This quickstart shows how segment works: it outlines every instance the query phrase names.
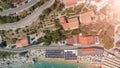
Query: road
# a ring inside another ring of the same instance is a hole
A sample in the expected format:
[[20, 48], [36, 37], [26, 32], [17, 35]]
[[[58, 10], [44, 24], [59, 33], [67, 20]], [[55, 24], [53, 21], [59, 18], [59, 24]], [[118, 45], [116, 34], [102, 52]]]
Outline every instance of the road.
[[50, 0], [44, 4], [40, 7], [34, 10], [32, 14], [31, 12], [31, 15], [29, 15], [23, 19], [17, 22], [4, 24], [0, 25], [0, 30], [6, 30], [13, 29], [14, 30], [18, 28], [22, 28], [30, 25], [35, 21], [37, 20], [40, 14], [42, 14], [43, 11], [47, 8], [48, 8], [54, 4], [55, 0]]
[[118, 29], [120, 26], [120, 24], [119, 24], [115, 26], [114, 29], [114, 47], [116, 47], [116, 43], [120, 40], [120, 37], [117, 33]]
[[35, 4], [39, 1], [41, 0], [31, 0], [31, 1], [27, 3], [16, 8], [12, 8], [4, 11], [0, 13], [1, 16], [9, 16], [7, 15], [18, 13], [24, 10], [29, 8]]
[[52, 46], [43, 46], [37, 45], [33, 45], [28, 47], [22, 48], [17, 48], [13, 49], [7, 48], [0, 48], [0, 51], [9, 52], [18, 52], [16, 53], [24, 52], [36, 49], [40, 49], [53, 50], [61, 50], [61, 49], [63, 50], [68, 49], [72, 49], [82, 48], [86, 48], [90, 47], [88, 48], [93, 47], [104, 48], [98, 45], [84, 46], [66, 46], [68, 45], [64, 46], [60, 46], [56, 45]]
[[120, 58], [120, 56], [119, 52], [113, 50], [116, 48], [114, 48], [111, 50], [104, 49], [104, 51], [108, 52], [108, 53], [113, 55], [119, 58]]

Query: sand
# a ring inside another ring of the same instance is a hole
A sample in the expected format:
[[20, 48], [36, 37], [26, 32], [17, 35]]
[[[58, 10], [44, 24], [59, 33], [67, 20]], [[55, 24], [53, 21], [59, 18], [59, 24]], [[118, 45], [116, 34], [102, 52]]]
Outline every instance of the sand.
[[96, 65], [85, 63], [80, 63], [82, 62], [77, 63], [77, 60], [65, 60], [61, 58], [46, 58], [43, 56], [42, 56], [38, 58], [38, 61], [48, 61], [58, 63], [62, 63], [67, 64], [65, 63], [70, 64], [71, 64], [79, 66], [84, 66], [88, 68], [100, 68], [95, 66]]

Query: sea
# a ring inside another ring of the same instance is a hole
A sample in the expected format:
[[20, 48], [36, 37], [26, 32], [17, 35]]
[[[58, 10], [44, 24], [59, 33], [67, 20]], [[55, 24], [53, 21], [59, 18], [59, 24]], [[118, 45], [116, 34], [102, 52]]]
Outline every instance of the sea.
[[41, 61], [43, 62], [37, 62], [33, 64], [26, 64], [22, 65], [18, 64], [14, 65], [4, 66], [1, 68], [88, 68], [85, 66], [81, 65], [77, 65], [66, 63], [59, 63], [46, 61]]

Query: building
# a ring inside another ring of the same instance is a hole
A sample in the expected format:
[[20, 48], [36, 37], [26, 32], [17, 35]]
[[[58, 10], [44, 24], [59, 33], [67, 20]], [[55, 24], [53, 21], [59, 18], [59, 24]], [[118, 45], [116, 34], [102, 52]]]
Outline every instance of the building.
[[83, 25], [88, 25], [92, 23], [93, 23], [94, 17], [95, 19], [95, 15], [94, 11], [91, 11], [84, 13], [80, 15], [80, 20]]
[[100, 39], [96, 36], [83, 36], [80, 34], [77, 35], [67, 39], [66, 42], [67, 40], [67, 44], [78, 45], [84, 46], [88, 46], [94, 44], [98, 44], [99, 40]]
[[83, 49], [78, 49], [78, 56], [85, 56], [89, 55], [93, 56], [97, 55], [98, 56], [102, 56], [104, 51], [104, 49], [96, 48], [87, 48]]
[[16, 43], [15, 43], [17, 48], [19, 48], [27, 46], [30, 44], [28, 40], [28, 37], [24, 36], [22, 38], [16, 41]]
[[77, 3], [77, 0], [63, 0], [66, 8], [70, 7], [74, 7]]
[[77, 41], [77, 43], [81, 45], [89, 45], [94, 44], [94, 36], [85, 36], [85, 37], [78, 35], [77, 38], [78, 36]]
[[75, 42], [73, 37], [72, 37], [70, 38], [69, 38], [66, 40], [67, 44], [74, 44]]
[[61, 17], [60, 16], [59, 21], [62, 26], [64, 30], [71, 30], [79, 28], [79, 21], [78, 17], [77, 17], [66, 19], [66, 17]]
[[91, 0], [94, 2], [98, 3], [104, 1], [102, 0]]

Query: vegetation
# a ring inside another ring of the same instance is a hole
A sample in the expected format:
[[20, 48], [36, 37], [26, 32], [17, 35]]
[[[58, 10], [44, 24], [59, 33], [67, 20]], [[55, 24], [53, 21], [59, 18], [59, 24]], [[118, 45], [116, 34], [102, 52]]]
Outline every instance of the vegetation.
[[61, 10], [65, 7], [64, 6], [63, 4], [59, 4], [57, 8], [57, 11], [63, 11]]
[[18, 38], [12, 38], [12, 39], [11, 43], [15, 43], [17, 39]]
[[[54, 16], [56, 16], [54, 12], [55, 11], [53, 10], [60, 11], [63, 9], [64, 5], [60, 4], [56, 4], [56, 2], [54, 5], [49, 8], [48, 8], [42, 12], [44, 13], [38, 17], [40, 18], [40, 23], [44, 23], [46, 21], [41, 21], [42, 20], [46, 19], [44, 18], [50, 16], [52, 19], [53, 17], [52, 22], [50, 18], [50, 22], [51, 22], [55, 23], [56, 27], [54, 28], [58, 30], [54, 31], [52, 31], [49, 29], [44, 30], [44, 32], [46, 35], [45, 36], [40, 38], [40, 39], [37, 40], [39, 41], [32, 43], [34, 44], [38, 44], [44, 42], [45, 44], [43, 45], [49, 45], [53, 42], [58, 42], [58, 41], [66, 39], [66, 38], [71, 36], [74, 35], [75, 35], [81, 32], [82, 30], [84, 33], [84, 29], [83, 31], [81, 27], [81, 29], [77, 29], [70, 31], [64, 31], [59, 23], [59, 20], [58, 19], [54, 19], [53, 15]], [[37, 30], [36, 27], [34, 27], [35, 29], [30, 28], [30, 29], [26, 27], [26, 28], [15, 32], [18, 33], [18, 34], [22, 32], [25, 33], [27, 33], [27, 35], [32, 34], [37, 32], [39, 32], [35, 30]], [[16, 38], [15, 37], [19, 35], [15, 35], [14, 37], [12, 36], [14, 38], [9, 39], [13, 41], [12, 42], [16, 41]], [[11, 32], [13, 31], [10, 31], [9, 35], [10, 34], [11, 36], [12, 33]], [[52, 10], [53, 12], [52, 13], [54, 14], [50, 14], [51, 12]], [[34, 7], [36, 7], [35, 5]]]
[[0, 8], [0, 12], [4, 11], [2, 10], [4, 9]]
[[114, 45], [113, 44], [112, 39], [105, 35], [105, 36], [102, 37], [102, 41], [104, 44], [104, 48], [109, 49], [113, 48]]
[[45, 19], [45, 15], [41, 14], [39, 17], [40, 20], [44, 20]]
[[15, 5], [19, 5], [25, 0], [0, 0], [0, 5], [3, 9], [7, 10], [5, 9], [14, 8], [17, 6]]
[[31, 11], [35, 10], [36, 8], [44, 4], [47, 0], [40, 0], [40, 1], [31, 7], [30, 10]]
[[2, 38], [2, 40], [5, 35], [5, 31], [4, 30], [0, 30], [0, 35]]
[[58, 29], [58, 30], [51, 32], [48, 30], [44, 33], [47, 35], [44, 36], [44, 40], [46, 45], [50, 45], [52, 41], [53, 42], [58, 42], [58, 41], [66, 39], [65, 35], [63, 35], [61, 31]]
[[15, 55], [15, 53], [7, 52], [0, 52], [0, 59], [6, 58], [7, 57], [11, 55]]
[[28, 52], [23, 52], [18, 54], [21, 56], [25, 56]]
[[7, 45], [6, 41], [2, 41], [2, 44], [1, 42], [0, 47], [4, 48], [4, 47], [8, 46]]
[[52, 9], [49, 8], [45, 9], [42, 13], [46, 16], [48, 16], [51, 11], [51, 10]]
[[52, 10], [49, 8], [45, 9], [42, 13], [43, 14], [39, 16], [39, 18], [40, 20], [44, 20], [46, 16], [47, 17], [49, 15]]
[[[24, 12], [19, 13], [19, 15], [15, 16], [4, 16], [0, 17], [0, 23], [2, 24], [9, 23], [13, 23], [18, 21], [24, 18], [28, 15], [27, 11], [22, 11]], [[31, 12], [37, 8], [38, 7], [44, 4], [47, 0], [40, 0], [40, 1], [28, 9], [31, 11]], [[48, 13], [49, 15], [50, 10], [49, 8], [44, 11], [46, 16]], [[41, 18], [41, 17], [40, 16], [40, 18]]]
[[114, 30], [112, 26], [107, 23], [104, 23], [104, 29], [107, 29], [103, 31], [101, 35], [100, 33], [101, 42], [104, 44], [104, 48], [109, 49], [113, 48], [114, 46], [113, 42]]
[[13, 2], [9, 0], [1, 0], [0, 3], [2, 8], [7, 9], [16, 7], [13, 5]]
[[20, 20], [21, 19], [17, 16], [12, 16], [14, 17], [10, 16], [2, 16], [4, 17], [0, 17], [0, 23], [2, 24], [15, 22]]
[[60, 29], [62, 29], [62, 26], [60, 24], [58, 19], [55, 19], [54, 22], [56, 27]]
[[68, 8], [61, 14], [64, 15], [64, 14], [69, 17], [70, 16], [79, 15], [80, 14], [88, 11], [88, 9], [84, 7], [84, 4], [81, 4], [77, 6], [73, 8], [74, 7]]

